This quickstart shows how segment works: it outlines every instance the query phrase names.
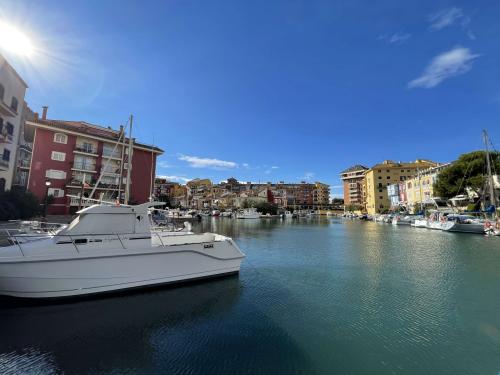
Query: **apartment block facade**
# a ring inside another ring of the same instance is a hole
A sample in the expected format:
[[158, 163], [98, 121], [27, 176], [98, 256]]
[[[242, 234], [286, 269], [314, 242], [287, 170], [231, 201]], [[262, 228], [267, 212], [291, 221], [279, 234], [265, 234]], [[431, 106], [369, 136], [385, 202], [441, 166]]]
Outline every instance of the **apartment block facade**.
[[341, 172], [340, 176], [343, 183], [344, 207], [357, 208], [357, 210], [361, 211], [365, 209], [365, 172], [369, 169], [362, 165], [354, 165]]
[[142, 203], [148, 201], [153, 189], [156, 161], [156, 157], [164, 152], [161, 149], [133, 141], [132, 153], [128, 156], [129, 140], [121, 135], [122, 129], [116, 130], [78, 121], [47, 120], [45, 108], [41, 119], [36, 118], [31, 121], [26, 121], [26, 129], [34, 132], [33, 146], [27, 188], [43, 201], [48, 195], [52, 197], [48, 209], [48, 214], [70, 214], [77, 210], [81, 200], [66, 195], [79, 196], [83, 191], [83, 196], [87, 197], [93, 192], [92, 198], [108, 200], [124, 199], [130, 163], [133, 168], [130, 177], [130, 203]]
[[383, 213], [391, 208], [391, 202], [387, 193], [387, 186], [393, 184], [397, 184], [411, 179], [416, 176], [418, 171], [437, 166], [438, 163], [422, 159], [418, 159], [414, 162], [396, 162], [388, 160], [374, 166], [365, 172], [366, 206], [366, 210], [368, 214]]
[[12, 186], [16, 169], [16, 158], [18, 147], [19, 136], [23, 122], [23, 117], [24, 99], [27, 85], [1, 54], [0, 57], [0, 191], [10, 190]]

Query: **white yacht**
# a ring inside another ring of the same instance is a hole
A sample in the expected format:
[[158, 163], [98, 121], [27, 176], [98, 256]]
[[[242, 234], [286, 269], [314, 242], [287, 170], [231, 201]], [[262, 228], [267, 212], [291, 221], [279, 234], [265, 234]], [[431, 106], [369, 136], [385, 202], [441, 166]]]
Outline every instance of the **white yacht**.
[[285, 211], [283, 215], [284, 218], [287, 219], [293, 218], [293, 215], [291, 211]]
[[68, 227], [52, 236], [35, 241], [20, 243], [9, 233], [13, 245], [0, 248], [0, 295], [30, 298], [44, 298], [83, 295], [170, 283], [235, 273], [239, 272], [241, 263], [245, 256], [231, 238], [212, 233], [196, 234], [189, 231], [172, 232], [151, 227], [148, 208], [159, 203], [146, 203], [135, 206], [116, 206], [94, 205], [79, 211], [77, 216]]
[[240, 211], [236, 214], [236, 218], [239, 219], [259, 219], [260, 217], [260, 215], [255, 208], [247, 208], [241, 211]]

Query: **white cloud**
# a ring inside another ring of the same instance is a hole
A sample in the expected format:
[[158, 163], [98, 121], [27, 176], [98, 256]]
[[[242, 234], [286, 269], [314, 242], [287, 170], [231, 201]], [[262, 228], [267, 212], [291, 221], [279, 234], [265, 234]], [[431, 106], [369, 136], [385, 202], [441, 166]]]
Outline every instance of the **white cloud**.
[[247, 163], [242, 163], [242, 165], [244, 168], [248, 168], [251, 166]]
[[448, 51], [437, 55], [426, 68], [421, 76], [409, 82], [408, 87], [411, 88], [419, 87], [426, 88], [432, 88], [436, 86], [446, 79], [466, 73], [471, 69], [473, 60], [481, 55], [471, 53], [471, 52], [468, 48], [456, 47]]
[[460, 8], [454, 7], [445, 9], [429, 15], [428, 19], [430, 23], [430, 30], [437, 31], [442, 29], [445, 27], [453, 25], [457, 20], [464, 17], [463, 11]]
[[217, 159], [207, 158], [202, 158], [195, 156], [180, 155], [179, 160], [188, 162], [191, 167], [196, 168], [201, 168], [224, 169], [228, 169], [237, 168], [238, 164], [234, 162], [230, 161], [226, 161]]
[[265, 174], [269, 174], [274, 170], [279, 169], [279, 167], [277, 166], [272, 166], [268, 168], [264, 171]]
[[163, 178], [169, 180], [169, 181], [186, 183], [187, 182], [193, 180], [190, 178], [188, 178], [184, 176], [179, 176], [173, 175], [169, 176], [165, 175], [158, 175], [157, 178]]
[[384, 34], [379, 36], [378, 40], [383, 40], [390, 44], [401, 44], [407, 41], [411, 36], [411, 34], [407, 33], [403, 33], [397, 32], [397, 33], [390, 35]]
[[171, 165], [166, 161], [158, 161], [158, 163], [157, 163], [160, 168], [169, 168], [173, 166]]

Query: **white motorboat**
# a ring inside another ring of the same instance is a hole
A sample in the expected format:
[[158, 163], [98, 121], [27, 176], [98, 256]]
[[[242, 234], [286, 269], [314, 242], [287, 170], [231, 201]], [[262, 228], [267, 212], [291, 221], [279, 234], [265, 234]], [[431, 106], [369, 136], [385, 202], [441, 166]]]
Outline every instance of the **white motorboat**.
[[410, 215], [400, 215], [398, 214], [393, 217], [391, 222], [393, 226], [394, 225], [410, 225], [412, 221], [413, 217]]
[[259, 219], [260, 217], [260, 215], [255, 208], [247, 208], [241, 211], [240, 211], [236, 214], [236, 218], [239, 219]]
[[138, 206], [115, 206], [95, 205], [81, 210], [69, 226], [53, 236], [36, 241], [21, 243], [15, 240], [15, 235], [9, 234], [15, 245], [0, 248], [0, 295], [30, 298], [45, 298], [83, 295], [156, 285], [230, 274], [239, 272], [241, 263], [245, 256], [231, 238], [212, 233], [196, 234], [189, 231], [173, 232], [152, 228], [147, 209], [159, 203], [146, 203]]
[[291, 211], [285, 211], [283, 215], [284, 218], [287, 219], [293, 218], [293, 215]]

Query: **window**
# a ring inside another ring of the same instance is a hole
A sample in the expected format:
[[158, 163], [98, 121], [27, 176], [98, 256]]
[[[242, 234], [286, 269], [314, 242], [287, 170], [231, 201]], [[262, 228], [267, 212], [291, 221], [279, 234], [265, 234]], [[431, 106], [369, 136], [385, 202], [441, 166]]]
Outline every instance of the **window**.
[[379, 182], [378, 187], [382, 187], [382, 183], [380, 183]]
[[8, 149], [4, 149], [3, 153], [2, 158], [4, 161], [9, 161], [10, 159], [10, 151]]
[[387, 179], [390, 179], [390, 176], [387, 176]]
[[384, 190], [380, 189], [378, 190], [379, 192], [380, 193]]
[[64, 190], [62, 189], [54, 188], [50, 188], [48, 189], [48, 193], [49, 197], [51, 195], [55, 198], [65, 197], [64, 196]]
[[11, 123], [7, 123], [6, 126], [6, 128], [7, 134], [12, 136], [14, 132], [14, 127]]
[[3, 118], [0, 117], [0, 135], [2, 133], [3, 127]]
[[82, 147], [84, 151], [84, 152], [91, 153], [93, 152], [93, 145], [90, 143], [84, 142], [82, 145]]
[[382, 176], [378, 176], [378, 179], [382, 179]]
[[379, 196], [379, 199], [383, 199], [383, 196]]
[[50, 169], [46, 171], [46, 176], [47, 178], [56, 179], [66, 179], [66, 172], [64, 171], [56, 170], [52, 170]]
[[52, 151], [51, 158], [52, 160], [61, 161], [65, 161], [65, 156], [66, 154], [62, 152]]
[[0, 84], [0, 100], [3, 101], [4, 97], [5, 90], [3, 85]]
[[56, 143], [67, 144], [67, 135], [62, 133], [55, 133], [54, 136], [54, 142]]
[[17, 98], [13, 97], [12, 96], [11, 105], [11, 109], [16, 112], [17, 112], [18, 106], [18, 102]]

